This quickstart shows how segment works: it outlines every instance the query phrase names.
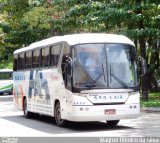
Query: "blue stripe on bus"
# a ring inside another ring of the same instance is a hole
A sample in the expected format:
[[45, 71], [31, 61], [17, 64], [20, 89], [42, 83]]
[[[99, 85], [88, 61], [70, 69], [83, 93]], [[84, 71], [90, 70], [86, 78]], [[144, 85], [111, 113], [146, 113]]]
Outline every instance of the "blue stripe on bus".
[[29, 84], [29, 92], [28, 97], [31, 97], [32, 95], [32, 89], [34, 89], [34, 85], [33, 76], [33, 71], [34, 70], [30, 71]]

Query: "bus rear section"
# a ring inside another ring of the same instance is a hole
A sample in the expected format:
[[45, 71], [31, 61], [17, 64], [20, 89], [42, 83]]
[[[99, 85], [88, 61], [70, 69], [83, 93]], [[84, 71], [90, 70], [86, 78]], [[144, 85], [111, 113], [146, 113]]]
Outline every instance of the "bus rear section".
[[7, 94], [12, 94], [13, 87], [13, 83], [12, 76], [13, 71], [9, 69], [2, 69], [4, 70], [0, 70], [0, 94], [9, 93]]

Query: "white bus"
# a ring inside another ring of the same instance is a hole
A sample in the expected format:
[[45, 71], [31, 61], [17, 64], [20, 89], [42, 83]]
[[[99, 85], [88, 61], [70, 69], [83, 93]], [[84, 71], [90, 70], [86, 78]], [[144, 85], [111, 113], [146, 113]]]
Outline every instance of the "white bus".
[[13, 70], [9, 69], [1, 69], [0, 72], [0, 94], [9, 93], [7, 94], [12, 94], [13, 87], [13, 83], [12, 76]]
[[57, 125], [62, 126], [66, 125], [67, 121], [81, 122], [92, 121], [106, 121], [108, 125], [117, 125], [121, 119], [133, 119], [138, 117], [140, 113], [140, 102], [139, 87], [137, 73], [137, 58], [135, 48], [133, 42], [126, 37], [121, 35], [107, 34], [99, 34], [89, 33], [87, 34], [77, 34], [52, 37], [32, 44], [27, 47], [19, 49], [14, 52], [14, 63], [13, 82], [14, 102], [17, 107], [22, 110], [27, 118], [31, 117], [33, 112], [34, 113], [42, 114], [54, 117]]

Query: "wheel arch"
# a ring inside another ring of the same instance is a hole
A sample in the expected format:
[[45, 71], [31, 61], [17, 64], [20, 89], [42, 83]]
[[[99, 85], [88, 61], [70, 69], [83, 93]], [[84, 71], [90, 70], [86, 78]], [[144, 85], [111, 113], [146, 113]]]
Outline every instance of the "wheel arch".
[[54, 114], [55, 110], [55, 107], [58, 102], [61, 102], [57, 99], [55, 99], [53, 107], [53, 117], [55, 113]]

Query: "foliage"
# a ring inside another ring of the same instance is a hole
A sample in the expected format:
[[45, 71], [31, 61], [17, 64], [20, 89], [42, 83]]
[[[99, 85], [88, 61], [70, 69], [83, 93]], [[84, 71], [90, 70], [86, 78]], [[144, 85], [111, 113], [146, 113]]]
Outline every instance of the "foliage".
[[149, 101], [145, 101], [142, 97], [141, 102], [141, 107], [160, 107], [160, 93], [156, 92], [158, 93], [151, 93], [149, 94], [150, 100]]
[[65, 16], [67, 22], [71, 29], [68, 31], [84, 32], [88, 31], [93, 32], [101, 32], [118, 33], [123, 34], [128, 36], [134, 40], [140, 55], [142, 57], [146, 60], [148, 67], [148, 73], [141, 78], [142, 93], [146, 101], [148, 98], [148, 90], [158, 90], [157, 83], [156, 85], [156, 80], [160, 78], [160, 73], [159, 69], [160, 65], [160, 50], [159, 46], [160, 32], [159, 24], [160, 26], [160, 6], [157, 0], [148, 1], [146, 0], [144, 1], [140, 0], [134, 1], [132, 0], [128, 2], [127, 0], [121, 1], [118, 0], [114, 1], [91, 1], [85, 2], [74, 1], [72, 6], [67, 12]]
[[0, 63], [0, 69], [13, 69], [13, 58], [11, 57], [7, 60], [2, 60]]
[[5, 53], [9, 52], [11, 54], [16, 49], [21, 47], [26, 46], [33, 42], [52, 36], [56, 35], [60, 35], [68, 33], [93, 32], [117, 33], [126, 35], [130, 37], [134, 41], [137, 48], [137, 52], [147, 61], [148, 66], [148, 72], [141, 80], [142, 92], [145, 99], [148, 99], [148, 90], [157, 90], [157, 84], [156, 80], [160, 78], [160, 48], [159, 44], [160, 34], [160, 6], [158, 0], [122, 0], [77, 0], [0, 0], [1, 4], [0, 6], [1, 10], [0, 17], [0, 53], [1, 59], [6, 59]]

